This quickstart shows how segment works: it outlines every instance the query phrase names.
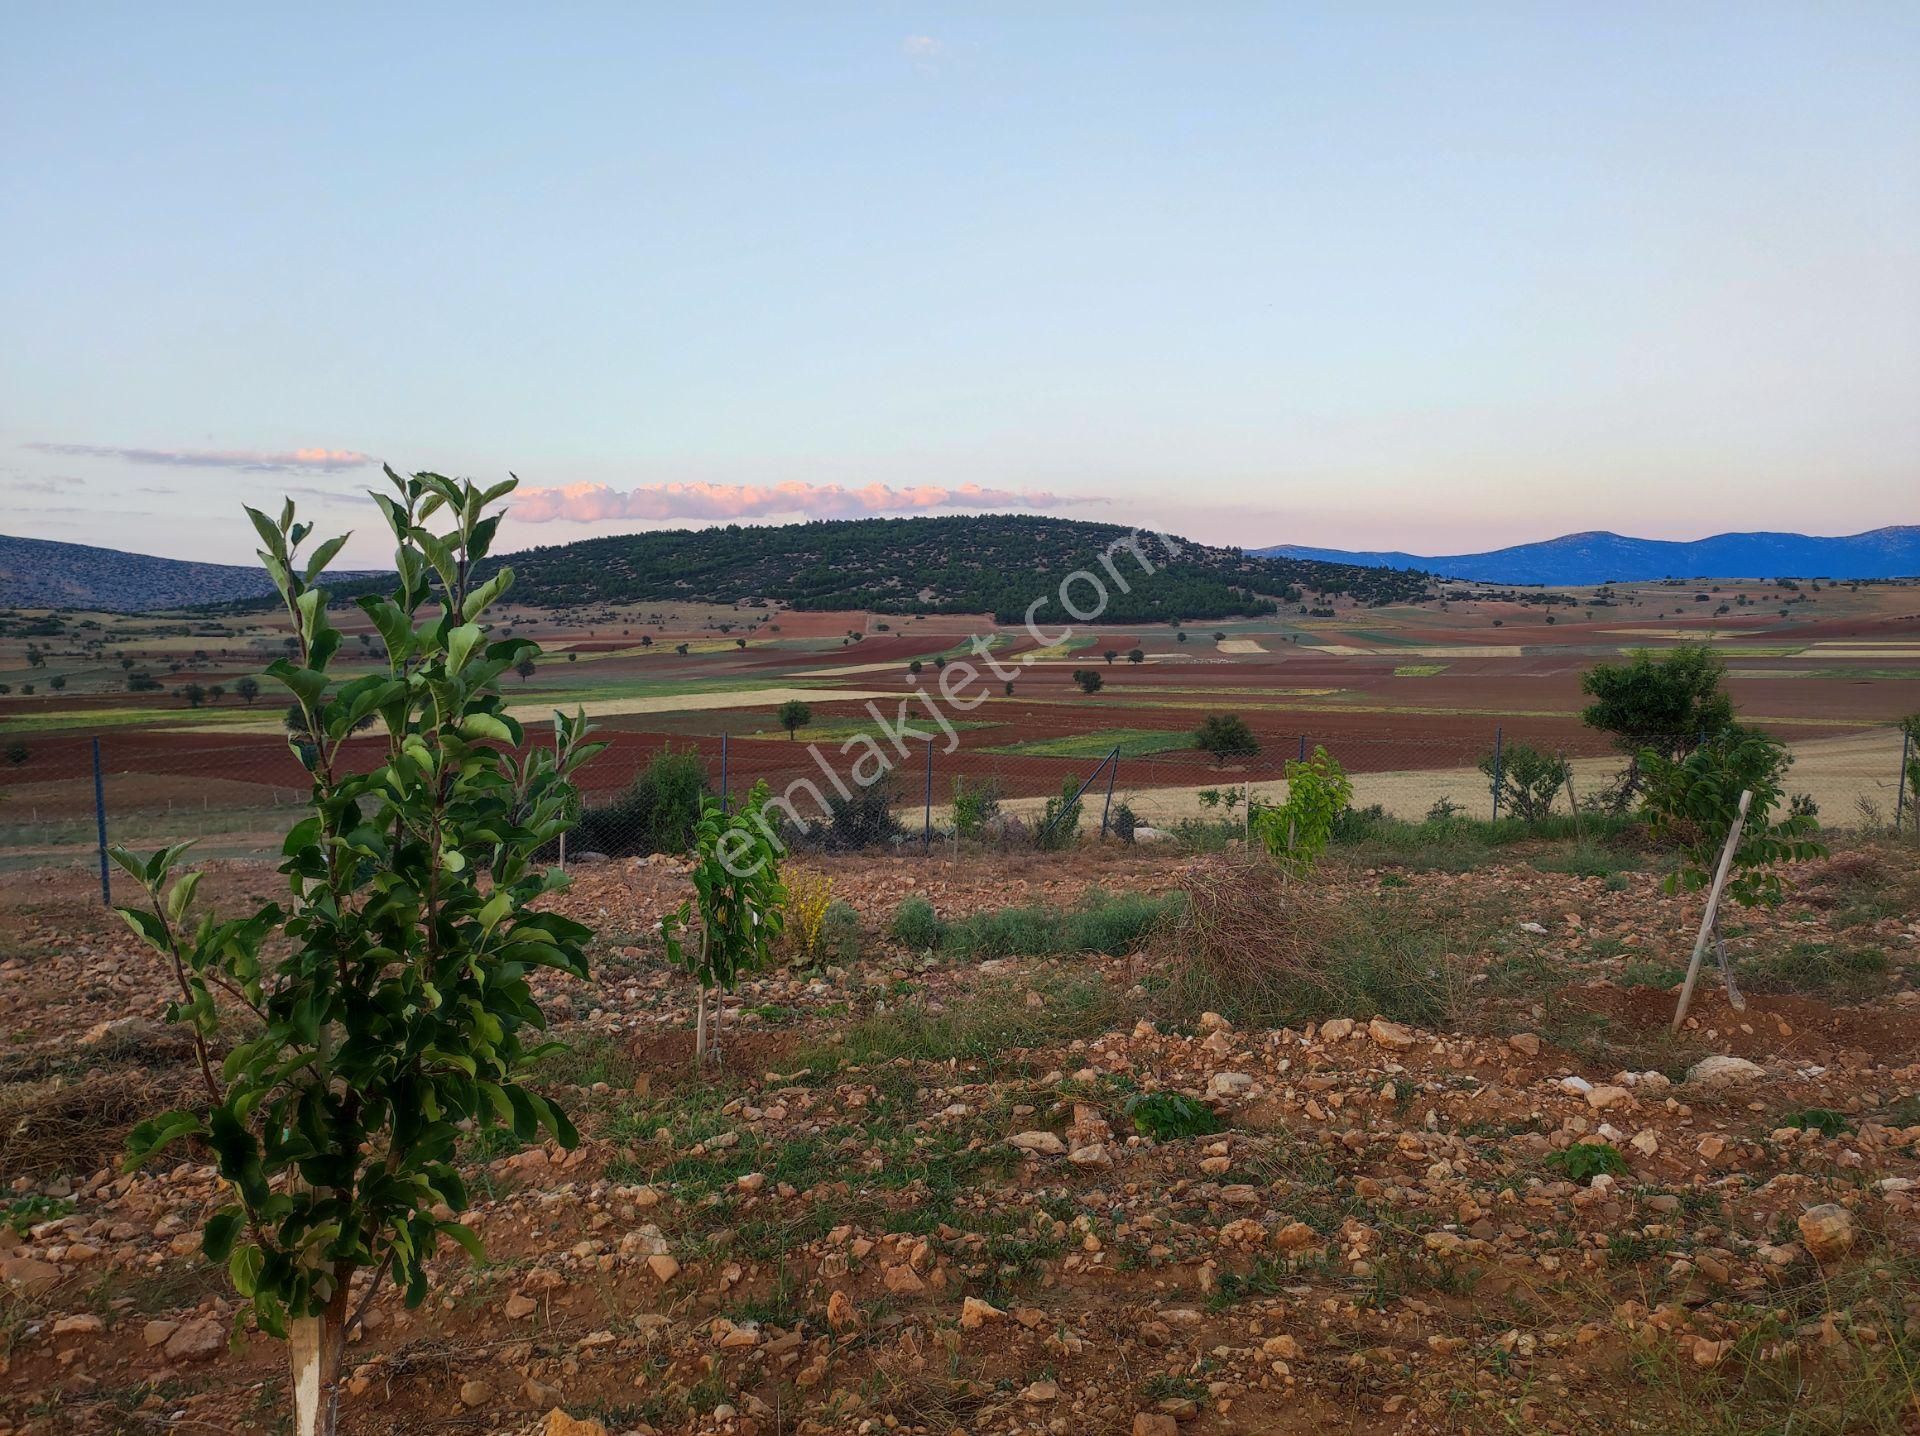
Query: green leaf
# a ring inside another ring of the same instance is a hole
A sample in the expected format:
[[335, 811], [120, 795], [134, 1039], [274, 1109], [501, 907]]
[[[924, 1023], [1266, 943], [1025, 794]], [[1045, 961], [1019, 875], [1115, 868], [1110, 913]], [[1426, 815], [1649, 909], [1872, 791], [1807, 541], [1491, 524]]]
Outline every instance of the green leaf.
[[305, 572], [305, 578], [308, 583], [312, 583], [338, 553], [351, 536], [351, 532], [326, 541], [319, 546], [309, 560]]
[[244, 1212], [240, 1206], [230, 1206], [221, 1209], [208, 1219], [202, 1235], [202, 1251], [211, 1262], [224, 1262], [231, 1253], [236, 1236], [244, 1224]]
[[475, 624], [467, 623], [452, 629], [447, 636], [447, 671], [451, 674], [458, 673], [465, 665], [482, 636], [480, 628]]

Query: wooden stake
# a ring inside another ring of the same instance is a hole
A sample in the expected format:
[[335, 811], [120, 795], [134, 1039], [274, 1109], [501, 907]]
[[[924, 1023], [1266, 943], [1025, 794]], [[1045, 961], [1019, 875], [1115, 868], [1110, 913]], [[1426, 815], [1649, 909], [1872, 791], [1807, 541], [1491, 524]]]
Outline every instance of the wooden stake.
[[1751, 790], [1742, 790], [1736, 818], [1730, 829], [1718, 865], [1701, 925], [1695, 942], [1671, 1029], [1678, 1033], [1687, 1012], [1717, 914], [1718, 905], [1738, 846], [1752, 797]]

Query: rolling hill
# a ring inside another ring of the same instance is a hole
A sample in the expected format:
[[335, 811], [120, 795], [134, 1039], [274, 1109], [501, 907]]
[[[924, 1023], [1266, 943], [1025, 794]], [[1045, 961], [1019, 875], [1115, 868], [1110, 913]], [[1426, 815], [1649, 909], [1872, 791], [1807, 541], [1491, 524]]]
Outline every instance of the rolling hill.
[[1395, 569], [1418, 569], [1446, 577], [1489, 583], [1579, 585], [1672, 578], [1782, 578], [1885, 579], [1920, 575], [1920, 526], [1890, 526], [1843, 538], [1772, 532], [1728, 533], [1688, 542], [1637, 539], [1608, 532], [1587, 532], [1480, 553], [1435, 556], [1280, 545], [1252, 551], [1262, 555]]
[[94, 546], [0, 535], [0, 604], [13, 607], [93, 609], [116, 612], [137, 612], [260, 598], [273, 595], [272, 584], [261, 567], [215, 564], [161, 558]]
[[[1133, 532], [1120, 526], [1022, 514], [871, 519], [648, 532], [522, 550], [478, 565], [480, 575], [505, 562], [514, 566], [516, 601], [556, 608], [612, 603], [777, 601], [808, 610], [864, 609], [886, 613], [993, 612], [1002, 622], [1020, 622], [1033, 600], [1046, 597], [1045, 621], [1060, 619], [1060, 584], [1081, 569], [1100, 578], [1108, 593], [1100, 621], [1122, 623], [1260, 615], [1320, 594], [1341, 594], [1368, 605], [1417, 600], [1432, 589], [1427, 576], [1379, 566], [1257, 555], [1175, 539], [1181, 553], [1172, 559], [1150, 534], [1142, 542], [1158, 571], [1149, 576], [1122, 550], [1107, 568], [1100, 555]], [[265, 573], [257, 568], [192, 563], [48, 541], [0, 537], [0, 605], [138, 611], [186, 606], [254, 606], [272, 598]], [[335, 574], [329, 588], [343, 599], [381, 583], [378, 574]], [[1071, 596], [1084, 609], [1093, 603], [1091, 587], [1078, 582]]]

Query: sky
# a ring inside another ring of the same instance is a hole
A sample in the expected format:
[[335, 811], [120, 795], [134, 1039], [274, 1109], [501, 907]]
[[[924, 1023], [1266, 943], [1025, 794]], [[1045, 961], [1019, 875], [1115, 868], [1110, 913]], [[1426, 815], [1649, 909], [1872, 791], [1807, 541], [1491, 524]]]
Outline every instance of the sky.
[[11, 0], [0, 23], [0, 531], [204, 560], [251, 561], [242, 505], [293, 496], [324, 530], [357, 532], [341, 562], [382, 563], [382, 527], [364, 495], [380, 464], [523, 482], [503, 548], [664, 526], [905, 512], [1031, 511], [1158, 527], [1210, 542], [1466, 551], [1596, 528], [1669, 539], [1754, 527], [1844, 534], [1920, 516], [1920, 5], [1448, 5], [1061, 4], [73, 5]]

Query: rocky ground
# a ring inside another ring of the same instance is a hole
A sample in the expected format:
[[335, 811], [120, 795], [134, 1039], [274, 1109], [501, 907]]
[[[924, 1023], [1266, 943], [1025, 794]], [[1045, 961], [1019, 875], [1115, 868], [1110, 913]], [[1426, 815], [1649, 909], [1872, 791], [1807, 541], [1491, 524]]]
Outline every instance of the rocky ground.
[[[599, 928], [594, 983], [548, 990], [569, 1055], [547, 1060], [540, 1079], [580, 1120], [580, 1148], [472, 1152], [483, 1265], [449, 1250], [428, 1304], [411, 1312], [383, 1293], [351, 1347], [346, 1431], [1174, 1433], [1915, 1431], [1920, 1420], [1920, 894], [1913, 850], [1880, 845], [1807, 866], [1781, 910], [1742, 918], [1732, 941], [1749, 1005], [1736, 1013], [1711, 972], [1684, 1033], [1665, 1033], [1700, 899], [1666, 896], [1655, 870], [1522, 853], [1462, 874], [1336, 858], [1323, 881], [1329, 900], [1383, 905], [1450, 934], [1446, 1018], [1424, 1026], [1357, 1009], [1274, 1027], [1180, 1006], [1177, 943], [1161, 935], [1124, 954], [962, 959], [911, 951], [884, 936], [898, 903], [917, 893], [947, 916], [1024, 903], [1073, 904], [1090, 888], [1164, 893], [1233, 861], [1114, 850], [948, 864], [912, 858], [815, 862], [863, 920], [858, 957], [747, 983], [729, 1009], [725, 1068], [706, 1078], [690, 1070], [692, 991], [663, 965], [650, 927], [687, 887], [671, 862], [585, 868], [563, 905]], [[75, 870], [0, 879], [0, 1432], [279, 1430], [287, 1425], [283, 1350], [233, 1323], [234, 1296], [197, 1250], [217, 1179], [189, 1153], [169, 1168], [123, 1174], [116, 1155], [128, 1124], [186, 1093], [183, 1045], [158, 1024], [163, 976]], [[218, 903], [273, 890], [271, 871], [228, 866], [207, 883]]]

